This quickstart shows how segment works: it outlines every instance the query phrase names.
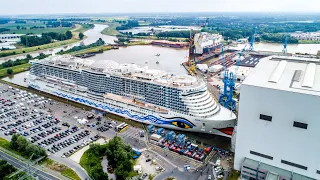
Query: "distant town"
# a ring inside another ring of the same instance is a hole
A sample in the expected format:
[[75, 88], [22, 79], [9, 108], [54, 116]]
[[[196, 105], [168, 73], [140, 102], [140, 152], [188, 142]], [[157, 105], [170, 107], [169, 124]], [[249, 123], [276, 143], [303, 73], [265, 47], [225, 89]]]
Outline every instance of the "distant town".
[[129, 14], [91, 14], [0, 16], [0, 179], [53, 179], [96, 180], [100, 179], [199, 180], [275, 180], [292, 179], [311, 180], [320, 179], [319, 159], [317, 155], [319, 147], [317, 140], [317, 106], [320, 102], [319, 64], [320, 60], [320, 16], [316, 14], [214, 13], [133, 13]]

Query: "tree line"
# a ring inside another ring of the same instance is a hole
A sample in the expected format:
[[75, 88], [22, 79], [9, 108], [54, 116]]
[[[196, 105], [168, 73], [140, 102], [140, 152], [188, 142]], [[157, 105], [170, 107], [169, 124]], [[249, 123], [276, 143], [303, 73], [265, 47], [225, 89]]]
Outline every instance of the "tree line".
[[[0, 28], [0, 33], [5, 32], [10, 30], [11, 29], [5, 28]], [[1, 23], [0, 22], [0, 24], [1, 24]]]
[[102, 171], [101, 161], [102, 157], [106, 156], [108, 162], [108, 166], [114, 169], [114, 172], [117, 177], [117, 179], [122, 180], [126, 179], [129, 175], [129, 173], [133, 171], [133, 152], [132, 148], [128, 145], [124, 143], [120, 137], [117, 136], [112, 139], [106, 144], [101, 145], [97, 144], [92, 144], [88, 150], [84, 153], [87, 155], [87, 159], [81, 158], [80, 164], [85, 167], [91, 167], [88, 173], [92, 178], [97, 179], [106, 179], [108, 178], [107, 174]]
[[65, 54], [78, 51], [85, 49], [89, 49], [90, 48], [104, 45], [105, 43], [100, 37], [96, 42], [88, 45], [85, 45], [75, 46], [70, 49], [65, 51], [61, 50], [58, 54]]
[[48, 27], [53, 27], [51, 28], [60, 27], [60, 25], [63, 27], [72, 27], [73, 25], [73, 23], [62, 21], [61, 23], [58, 21], [49, 21], [45, 23], [47, 26]]
[[71, 31], [67, 31], [64, 33], [55, 33], [57, 32], [42, 33], [41, 37], [35, 36], [22, 36], [20, 37], [21, 43], [22, 44], [26, 46], [26, 47], [30, 47], [42, 45], [51, 43], [54, 40], [59, 40], [61, 41], [65, 40], [73, 38], [71, 37], [73, 36]]
[[125, 30], [130, 29], [134, 27], [138, 27], [139, 26], [139, 22], [136, 20], [128, 20], [126, 24], [122, 24], [121, 26], [116, 27], [116, 30]]
[[[189, 38], [190, 36], [190, 31], [164, 31], [166, 32], [161, 32], [155, 35], [157, 36], [157, 37], [161, 39], [162, 38], [176, 37], [179, 38]], [[194, 30], [192, 35], [194, 35], [196, 32], [194, 32]]]
[[[264, 34], [260, 36], [262, 37], [261, 38], [266, 41], [274, 42], [279, 43], [284, 43], [285, 39], [285, 34]], [[288, 39], [287, 43], [298, 43], [298, 40], [296, 38], [289, 36], [288, 35]]]
[[35, 145], [28, 141], [25, 137], [20, 135], [21, 134], [14, 134], [11, 139], [10, 144], [10, 148], [16, 150], [22, 154], [22, 155], [30, 157], [33, 153], [32, 160], [42, 157], [46, 158], [47, 156], [45, 149], [38, 147], [40, 146]]

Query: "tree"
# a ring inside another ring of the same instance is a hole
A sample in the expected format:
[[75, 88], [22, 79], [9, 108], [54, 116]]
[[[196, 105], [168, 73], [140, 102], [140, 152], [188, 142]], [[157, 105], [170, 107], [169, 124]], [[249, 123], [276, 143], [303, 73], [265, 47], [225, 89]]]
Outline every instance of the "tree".
[[100, 180], [104, 179], [108, 179], [108, 174], [104, 173], [103, 168], [102, 170], [102, 166], [95, 166], [91, 168], [90, 173], [91, 177], [93, 177], [93, 178], [98, 180], [99, 178], [99, 180], [102, 179]]
[[7, 70], [7, 74], [9, 75], [13, 74], [13, 70], [10, 68], [8, 69]]
[[19, 148], [18, 147], [17, 138], [18, 140], [19, 134], [14, 134], [11, 139], [10, 144], [10, 148], [15, 149]]
[[72, 37], [73, 36], [71, 31], [67, 31], [66, 34], [67, 39], [71, 39]]
[[79, 38], [81, 41], [84, 37], [84, 35], [81, 31], [79, 34]]
[[17, 139], [18, 148], [16, 148], [20, 151], [24, 151], [28, 145], [29, 144], [27, 140], [22, 136], [19, 136]]
[[27, 54], [26, 57], [28, 59], [32, 59], [32, 56], [29, 54]]
[[16, 170], [13, 166], [7, 163], [8, 162], [4, 160], [0, 160], [0, 179], [5, 179], [6, 176], [12, 173]]
[[115, 169], [115, 173], [119, 179], [125, 179], [128, 175], [133, 169], [133, 164], [132, 159], [133, 153], [132, 148], [128, 145], [124, 143], [120, 137], [116, 136], [107, 143], [105, 153], [108, 160], [108, 164]]

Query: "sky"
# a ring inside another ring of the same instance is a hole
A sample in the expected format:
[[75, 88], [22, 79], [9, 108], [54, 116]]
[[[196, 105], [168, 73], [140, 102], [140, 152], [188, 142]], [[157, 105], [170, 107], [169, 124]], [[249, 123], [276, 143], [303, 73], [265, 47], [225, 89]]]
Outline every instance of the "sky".
[[38, 14], [63, 14], [68, 13], [72, 14], [81, 13], [125, 13], [158, 12], [320, 12], [320, 0], [1, 0], [0, 15]]

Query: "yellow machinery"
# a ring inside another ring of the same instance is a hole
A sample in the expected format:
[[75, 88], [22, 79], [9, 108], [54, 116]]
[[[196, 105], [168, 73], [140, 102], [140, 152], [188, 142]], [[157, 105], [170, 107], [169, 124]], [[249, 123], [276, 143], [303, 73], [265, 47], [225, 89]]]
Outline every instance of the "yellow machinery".
[[192, 37], [192, 29], [190, 32], [189, 50], [188, 60], [187, 64], [189, 67], [189, 72], [192, 76], [193, 75], [195, 74], [196, 76], [197, 72], [195, 67], [195, 63], [194, 61], [191, 57], [191, 52], [192, 48], [196, 45], [192, 42], [194, 42], [194, 37]]

